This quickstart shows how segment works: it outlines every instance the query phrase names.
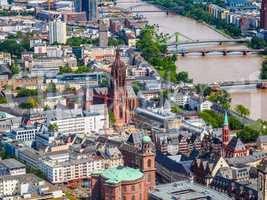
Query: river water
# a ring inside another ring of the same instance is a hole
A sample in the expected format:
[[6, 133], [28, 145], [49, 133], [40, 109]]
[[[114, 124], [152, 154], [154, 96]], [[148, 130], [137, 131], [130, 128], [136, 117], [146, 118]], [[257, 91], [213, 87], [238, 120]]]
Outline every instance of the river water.
[[[254, 80], [258, 78], [263, 58], [256, 55], [240, 56], [242, 55], [231, 55], [227, 56], [215, 55], [206, 56], [204, 57], [195, 55], [191, 56], [179, 57], [176, 63], [177, 67], [177, 72], [186, 70], [193, 79], [195, 83], [211, 83], [225, 81]], [[165, 13], [140, 13], [147, 19], [150, 24], [157, 24], [160, 32], [172, 34], [179, 32], [179, 41], [194, 40], [215, 40], [226, 39], [225, 36], [205, 25], [189, 18], [173, 14], [166, 15]], [[239, 89], [230, 91], [232, 98], [232, 105], [243, 104], [249, 108], [251, 112], [251, 117], [255, 119], [261, 118], [267, 120], [267, 91], [252, 89]], [[140, 0], [125, 0], [132, 3], [119, 3], [124, 1], [123, 0], [119, 0], [117, 5], [123, 8], [130, 8], [128, 7], [139, 5], [139, 7], [133, 8], [139, 10], [158, 10], [156, 6], [144, 3]], [[238, 46], [225, 45], [227, 46], [219, 46], [221, 48], [241, 48]], [[216, 45], [210, 47], [218, 47]], [[244, 45], [240, 47], [244, 48]]]

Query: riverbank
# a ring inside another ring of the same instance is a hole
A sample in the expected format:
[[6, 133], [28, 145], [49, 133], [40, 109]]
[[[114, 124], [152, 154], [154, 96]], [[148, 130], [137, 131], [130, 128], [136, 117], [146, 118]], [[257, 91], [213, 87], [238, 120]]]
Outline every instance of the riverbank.
[[[197, 21], [204, 22], [214, 27], [218, 30], [223, 32], [228, 35], [232, 37], [240, 37], [241, 33], [240, 29], [231, 24], [227, 24], [225, 21], [219, 20], [213, 17], [206, 9], [206, 5], [200, 4], [195, 4], [195, 2], [191, 0], [178, 0], [174, 2], [170, 1], [160, 0], [149, 0], [149, 3], [153, 3], [154, 5], [158, 5], [174, 11], [178, 14], [187, 17], [189, 17]], [[142, 1], [146, 2], [146, 0]]]

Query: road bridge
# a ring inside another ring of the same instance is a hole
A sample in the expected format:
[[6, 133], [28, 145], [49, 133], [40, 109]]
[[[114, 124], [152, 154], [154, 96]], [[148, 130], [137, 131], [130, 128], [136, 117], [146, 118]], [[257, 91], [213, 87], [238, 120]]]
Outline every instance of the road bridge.
[[168, 44], [168, 47], [177, 46], [185, 46], [189, 45], [192, 46], [196, 45], [195, 46], [203, 44], [217, 44], [221, 45], [227, 43], [245, 43], [249, 41], [249, 39], [226, 39], [224, 40], [191, 40], [183, 41], [176, 43], [178, 42], [173, 42]]
[[190, 55], [196, 55], [206, 56], [210, 55], [219, 54], [225, 56], [231, 54], [236, 54], [238, 53], [242, 55], [255, 54], [259, 53], [264, 51], [264, 49], [219, 49], [213, 48], [215, 49], [209, 48], [211, 49], [199, 49], [193, 50], [195, 49], [189, 50], [170, 50], [169, 53], [183, 56]]

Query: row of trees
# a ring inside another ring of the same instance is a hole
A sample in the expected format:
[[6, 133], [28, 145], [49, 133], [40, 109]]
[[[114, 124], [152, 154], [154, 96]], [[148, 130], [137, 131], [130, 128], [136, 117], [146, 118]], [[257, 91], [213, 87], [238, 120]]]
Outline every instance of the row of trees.
[[166, 80], [173, 82], [192, 82], [192, 79], [189, 79], [188, 74], [187, 72], [180, 72], [177, 76], [176, 73], [176, 64], [175, 66], [176, 56], [174, 55], [167, 55], [167, 36], [163, 34], [158, 34], [156, 29], [154, 26], [146, 25], [142, 30], [140, 36], [140, 37], [137, 43], [137, 48], [141, 51], [142, 55], [150, 64], [154, 66], [157, 71], [159, 72], [160, 76]]
[[[227, 34], [231, 35], [232, 36], [240, 36], [241, 32], [239, 28], [235, 27], [234, 25], [228, 24], [225, 21], [217, 19], [210, 14], [206, 9], [206, 6], [200, 3], [195, 3], [195, 1], [193, 0], [153, 0], [151, 1], [155, 3], [163, 6], [173, 10], [180, 14], [181, 15], [185, 16], [190, 17], [198, 21], [203, 21], [214, 26], [218, 29], [222, 30]], [[224, 2], [220, 0], [212, 0], [208, 2], [210, 3], [214, 3], [217, 5], [223, 6]]]
[[89, 67], [84, 65], [78, 66], [79, 67], [75, 70], [74, 70], [70, 67], [66, 65], [67, 66], [61, 67], [60, 66], [60, 70], [59, 74], [68, 73], [76, 73], [78, 74], [91, 72], [93, 70]]

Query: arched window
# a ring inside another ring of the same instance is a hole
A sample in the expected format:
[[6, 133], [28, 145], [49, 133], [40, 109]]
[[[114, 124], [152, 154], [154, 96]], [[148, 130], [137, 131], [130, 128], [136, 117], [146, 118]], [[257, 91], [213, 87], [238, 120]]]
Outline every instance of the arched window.
[[151, 167], [151, 159], [148, 159], [147, 163], [147, 167]]

